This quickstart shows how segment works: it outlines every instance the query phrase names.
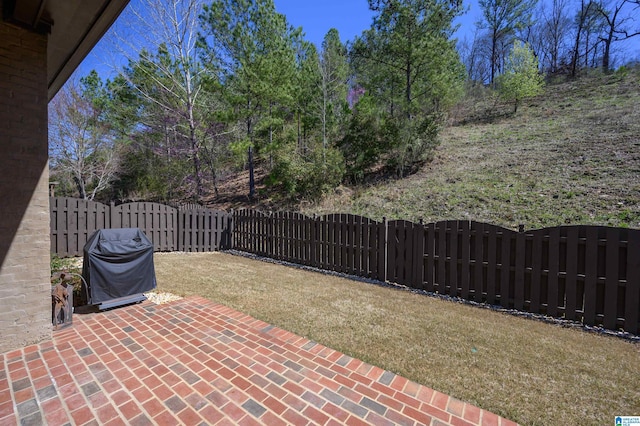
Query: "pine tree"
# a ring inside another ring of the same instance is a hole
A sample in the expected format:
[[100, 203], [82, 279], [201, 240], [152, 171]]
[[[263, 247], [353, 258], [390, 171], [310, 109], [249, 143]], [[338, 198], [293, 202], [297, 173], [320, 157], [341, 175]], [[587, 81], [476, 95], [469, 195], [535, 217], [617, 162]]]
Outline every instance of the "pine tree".
[[387, 158], [387, 164], [396, 168], [397, 173], [401, 176], [425, 160], [434, 146], [442, 114], [461, 93], [465, 73], [451, 38], [453, 34], [453, 19], [461, 13], [461, 3], [447, 1], [417, 0], [369, 0], [370, 8], [377, 13], [371, 28], [355, 41], [351, 50], [351, 59], [355, 72], [355, 82], [364, 88], [375, 101], [377, 107], [372, 112], [385, 115], [383, 128], [396, 136], [391, 144], [392, 150]]
[[278, 138], [275, 133], [282, 123], [285, 115], [294, 103], [293, 85], [296, 69], [296, 56], [294, 40], [300, 30], [289, 25], [284, 15], [277, 13], [272, 0], [215, 0], [209, 6], [205, 6], [201, 19], [203, 31], [199, 39], [207, 62], [218, 64], [219, 68], [210, 71], [220, 73], [220, 80], [224, 82], [223, 91], [231, 113], [228, 117], [235, 118], [243, 124], [240, 140], [245, 140], [256, 148], [257, 153], [267, 154], [278, 145]]
[[333, 142], [337, 141], [339, 128], [341, 123], [344, 119], [343, 115], [346, 109], [348, 85], [347, 84], [349, 68], [346, 48], [340, 40], [338, 29], [333, 28], [328, 31], [323, 40], [322, 45], [322, 50], [319, 63], [320, 65], [322, 100], [321, 114], [323, 147], [326, 149], [329, 144], [329, 139]]

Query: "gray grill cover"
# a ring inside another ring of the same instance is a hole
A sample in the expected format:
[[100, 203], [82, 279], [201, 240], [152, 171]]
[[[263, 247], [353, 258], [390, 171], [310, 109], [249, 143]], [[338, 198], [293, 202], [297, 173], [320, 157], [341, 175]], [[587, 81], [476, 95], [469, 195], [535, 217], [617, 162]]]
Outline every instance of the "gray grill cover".
[[95, 232], [86, 243], [83, 249], [84, 254], [82, 275], [86, 281], [88, 288], [86, 292], [89, 304], [97, 304], [114, 299], [149, 291], [156, 288], [155, 270], [153, 260], [153, 245], [139, 228], [120, 228], [118, 229], [102, 229]]

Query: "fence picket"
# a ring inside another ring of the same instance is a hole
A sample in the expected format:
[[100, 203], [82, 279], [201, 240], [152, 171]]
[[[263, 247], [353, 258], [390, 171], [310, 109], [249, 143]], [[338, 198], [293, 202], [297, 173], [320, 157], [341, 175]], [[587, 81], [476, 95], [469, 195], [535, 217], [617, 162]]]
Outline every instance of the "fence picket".
[[531, 312], [540, 312], [541, 300], [541, 279], [543, 275], [542, 261], [543, 241], [543, 233], [539, 230], [531, 232], [532, 238], [532, 254], [531, 277], [531, 284], [529, 308]]
[[471, 244], [470, 225], [469, 221], [460, 221], [459, 225], [461, 233], [461, 255], [459, 268], [460, 270], [461, 297], [469, 300], [471, 275], [474, 271], [471, 267], [470, 258]]
[[413, 282], [412, 287], [419, 289], [424, 289], [424, 264], [425, 242], [425, 230], [422, 222], [414, 226], [414, 240], [412, 265], [413, 267]]
[[605, 281], [604, 304], [604, 310], [603, 327], [610, 329], [616, 329], [617, 313], [618, 279], [619, 245], [619, 230], [615, 228], [608, 228], [606, 232], [606, 268]]
[[565, 286], [565, 311], [564, 315], [566, 319], [573, 320], [577, 317], [577, 302], [579, 297], [577, 293], [578, 257], [579, 233], [579, 227], [570, 227], [567, 229], [566, 250], [566, 263]]
[[436, 229], [438, 245], [436, 249], [438, 266], [437, 273], [437, 291], [441, 294], [447, 294], [446, 281], [446, 273], [447, 247], [446, 222], [438, 222], [436, 225]]
[[337, 270], [336, 264], [337, 265], [335, 253], [336, 251], [336, 224], [335, 219], [336, 215], [331, 215], [327, 217], [331, 219], [327, 224], [327, 242], [328, 244], [327, 249], [328, 255], [327, 262], [327, 266], [332, 270]]
[[458, 291], [459, 287], [457, 270], [458, 266], [458, 221], [447, 221], [447, 227], [449, 254], [447, 257], [449, 266], [449, 278], [447, 281], [449, 284], [449, 295], [454, 296], [458, 296]]
[[526, 236], [524, 232], [518, 232], [515, 236], [516, 240], [515, 263], [514, 297], [514, 308], [520, 310], [524, 310], [525, 292], [525, 278], [526, 256]]
[[585, 282], [584, 323], [590, 325], [596, 325], [597, 306], [598, 268], [598, 264], [600, 263], [598, 246], [599, 242], [598, 233], [599, 229], [594, 227], [589, 227], [586, 232], [586, 258], [588, 261], [586, 265]]
[[559, 269], [559, 251], [560, 237], [559, 228], [552, 228], [549, 232], [549, 260], [547, 296], [546, 302], [547, 306], [546, 314], [552, 316], [557, 316], [558, 309], [559, 289], [558, 281]]
[[387, 239], [386, 250], [387, 254], [386, 259], [386, 281], [397, 282], [396, 258], [397, 240], [397, 225], [395, 221], [387, 221], [387, 233], [386, 237]]
[[501, 246], [500, 281], [500, 305], [505, 308], [510, 308], [510, 285], [509, 287], [510, 279], [510, 273], [511, 261], [510, 257], [511, 253], [510, 247], [511, 243], [511, 235], [509, 231], [504, 228], [501, 233]]
[[485, 271], [486, 271], [484, 259], [485, 248], [484, 239], [484, 224], [476, 222], [471, 222], [471, 241], [470, 254], [473, 254], [473, 284], [470, 289], [473, 293], [473, 299], [477, 302], [482, 302], [484, 285]]
[[378, 226], [377, 251], [377, 279], [384, 281], [388, 280], [387, 279], [387, 272], [386, 268], [387, 262], [387, 220], [383, 216], [383, 220]]
[[426, 230], [425, 253], [426, 273], [424, 279], [425, 289], [430, 292], [434, 292], [435, 290], [434, 282], [435, 276], [435, 264], [436, 266], [435, 257], [435, 223], [430, 223], [426, 225]]
[[339, 215], [338, 236], [339, 258], [340, 263], [342, 272], [349, 273], [348, 257], [347, 253], [349, 241], [349, 233], [347, 221], [347, 217], [344, 213]]
[[492, 304], [498, 304], [498, 291], [497, 293], [499, 276], [498, 259], [497, 254], [500, 246], [498, 244], [498, 236], [497, 227], [490, 225], [485, 225], [485, 230], [488, 231], [488, 249], [487, 272], [487, 278], [486, 283], [487, 287], [486, 298], [487, 303]]

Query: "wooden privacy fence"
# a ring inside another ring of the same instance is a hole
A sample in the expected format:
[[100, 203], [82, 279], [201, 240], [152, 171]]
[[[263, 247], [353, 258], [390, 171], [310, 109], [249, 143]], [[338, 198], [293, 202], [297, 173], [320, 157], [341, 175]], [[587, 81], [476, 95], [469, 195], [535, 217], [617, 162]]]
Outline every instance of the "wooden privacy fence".
[[347, 214], [334, 214], [317, 218], [313, 218], [297, 213], [283, 212], [271, 214], [265, 214], [251, 210], [241, 210], [233, 212], [233, 223], [234, 227], [232, 245], [234, 249], [284, 261], [385, 281], [385, 224], [364, 217]]
[[492, 225], [465, 221], [446, 221], [425, 225], [414, 225], [413, 232], [405, 232], [408, 227], [389, 222], [390, 246], [406, 247], [407, 256], [389, 257], [389, 269], [404, 270], [404, 276], [396, 275], [396, 282], [412, 287], [523, 311], [580, 321], [589, 325], [600, 325], [609, 329], [622, 329], [634, 333], [639, 331], [640, 289], [640, 230], [592, 226], [566, 226], [518, 232]]
[[314, 218], [295, 213], [264, 214], [249, 210], [233, 212], [233, 248], [271, 258], [405, 285], [409, 287], [532, 313], [564, 318], [611, 329], [622, 329], [637, 334], [639, 330], [640, 290], [640, 230], [594, 226], [566, 226], [519, 232], [488, 224], [466, 221], [446, 221], [428, 224], [418, 224], [401, 220], [377, 222], [360, 216], [346, 215], [331, 215]]
[[123, 228], [132, 227], [142, 229], [153, 244], [156, 251], [210, 251], [229, 248], [231, 224], [231, 215], [225, 212], [197, 208], [176, 208], [156, 203], [129, 203], [116, 206], [103, 204], [96, 202], [71, 198], [56, 197], [50, 199], [51, 231], [51, 252], [61, 257], [83, 255], [83, 248], [87, 240], [97, 229], [108, 228]]
[[469, 221], [447, 221], [425, 224], [400, 220], [379, 222], [364, 217], [347, 214], [335, 214], [312, 218], [298, 213], [285, 212], [266, 214], [251, 210], [241, 210], [229, 213], [193, 206], [176, 208], [154, 203], [132, 203], [116, 206], [69, 198], [51, 198], [51, 251], [63, 257], [82, 255], [82, 247], [97, 228], [138, 227], [149, 237], [157, 251], [212, 251], [230, 248], [284, 261], [404, 285], [413, 288], [532, 313], [564, 318], [611, 329], [621, 329], [637, 334], [640, 330], [640, 230], [594, 226], [566, 226], [519, 232], [488, 224]]

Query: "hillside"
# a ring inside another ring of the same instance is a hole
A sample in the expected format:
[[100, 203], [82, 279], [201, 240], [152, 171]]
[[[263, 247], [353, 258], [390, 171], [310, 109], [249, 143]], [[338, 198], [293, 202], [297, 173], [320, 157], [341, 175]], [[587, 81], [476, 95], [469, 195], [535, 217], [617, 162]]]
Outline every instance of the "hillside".
[[317, 204], [302, 203], [298, 206], [278, 206], [264, 198], [252, 206], [244, 196], [247, 180], [239, 176], [222, 185], [222, 196], [214, 206], [218, 208], [258, 207], [264, 209], [296, 208], [308, 214], [337, 212], [354, 213], [378, 219], [382, 218], [433, 221], [448, 219], [470, 219], [516, 228], [521, 224], [528, 228], [573, 224], [596, 224], [640, 228], [640, 68], [609, 75], [594, 74], [574, 81], [549, 84], [544, 94], [524, 102], [515, 116], [511, 114], [513, 107], [495, 101], [483, 90], [465, 100], [452, 112], [449, 125], [443, 132], [434, 160], [417, 173], [405, 179], [388, 180], [357, 187], [342, 187]]

